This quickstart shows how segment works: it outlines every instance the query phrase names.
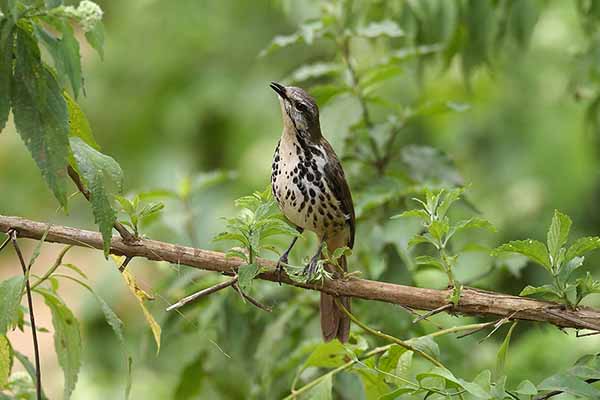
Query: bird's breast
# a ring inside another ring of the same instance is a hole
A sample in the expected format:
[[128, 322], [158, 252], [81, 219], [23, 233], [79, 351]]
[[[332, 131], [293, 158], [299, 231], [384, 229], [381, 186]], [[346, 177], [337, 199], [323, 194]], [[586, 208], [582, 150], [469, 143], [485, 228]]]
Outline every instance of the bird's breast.
[[285, 135], [279, 142], [274, 154], [271, 179], [273, 194], [281, 210], [288, 220], [298, 227], [316, 232], [319, 236], [333, 234], [347, 228], [348, 216], [343, 213], [341, 203], [335, 196], [328, 184], [328, 180], [325, 174], [327, 161], [327, 153], [320, 146], [297, 140], [286, 140]]

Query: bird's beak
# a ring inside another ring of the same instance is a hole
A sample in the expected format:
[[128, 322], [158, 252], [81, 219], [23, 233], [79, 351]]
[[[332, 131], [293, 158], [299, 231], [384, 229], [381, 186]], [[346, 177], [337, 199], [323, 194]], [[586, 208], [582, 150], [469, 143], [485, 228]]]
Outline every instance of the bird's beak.
[[288, 97], [286, 93], [286, 87], [276, 82], [272, 82], [271, 81], [270, 86], [282, 99], [287, 99]]

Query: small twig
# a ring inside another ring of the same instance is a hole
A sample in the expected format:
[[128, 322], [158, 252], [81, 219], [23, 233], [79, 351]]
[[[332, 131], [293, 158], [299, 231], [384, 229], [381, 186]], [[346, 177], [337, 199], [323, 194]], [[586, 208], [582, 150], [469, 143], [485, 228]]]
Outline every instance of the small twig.
[[485, 337], [479, 341], [480, 344], [486, 340], [494, 334], [501, 326], [510, 321], [510, 319], [518, 312], [516, 311], [509, 316], [503, 318], [494, 323], [494, 329]]
[[237, 275], [228, 280], [215, 285], [204, 289], [183, 298], [182, 299], [166, 308], [166, 311], [170, 311], [178, 309], [190, 302], [202, 297], [206, 296], [230, 286], [235, 284], [238, 279]]
[[440, 313], [453, 307], [453, 303], [449, 303], [442, 306], [428, 312], [416, 318], [412, 321], [413, 323], [417, 323], [434, 315]]
[[367, 332], [371, 334], [392, 342], [423, 357], [435, 365], [442, 368], [446, 368], [442, 363], [430, 355], [414, 347], [406, 341], [400, 339], [395, 337], [373, 329], [369, 327], [361, 321], [356, 318], [353, 314], [349, 312], [347, 308], [336, 298], [335, 300], [337, 307], [349, 317], [354, 323]]
[[[91, 198], [91, 195], [89, 191], [82, 182], [80, 177], [78, 173], [70, 166], [68, 168], [68, 173], [72, 181], [74, 182], [78, 189], [89, 202]], [[138, 238], [133, 234], [124, 226], [120, 222], [116, 221], [113, 226], [115, 230], [119, 233], [123, 240], [125, 242], [129, 244], [136, 242]]]
[[[546, 400], [550, 398], [561, 394], [565, 392], [564, 391], [558, 390], [554, 390], [542, 396], [537, 397], [533, 400]], [[596, 378], [591, 378], [584, 381], [589, 384], [594, 383], [600, 381], [600, 379]]]
[[119, 272], [123, 273], [128, 265], [131, 261], [134, 258], [131, 256], [126, 256], [125, 260], [123, 262], [119, 267]]
[[490, 321], [492, 322], [483, 323], [481, 327], [478, 327], [462, 335], [457, 336], [457, 339], [461, 339], [468, 336], [472, 335], [482, 330], [487, 328], [492, 325], [493, 325], [498, 321]]
[[10, 243], [11, 239], [10, 235], [9, 235], [6, 240], [1, 244], [3, 245], [0, 245], [0, 252]]
[[236, 291], [242, 298], [258, 308], [263, 310], [267, 312], [272, 312], [272, 308], [259, 302], [259, 301], [255, 299], [249, 295], [243, 292], [237, 283], [236, 281], [232, 286]]
[[29, 272], [17, 241], [17, 230], [10, 230], [8, 233], [18, 257], [22, 268], [25, 280], [26, 293], [28, 304], [32, 334], [34, 350], [36, 382], [36, 396], [37, 400], [42, 400], [41, 372], [40, 363], [39, 347], [32, 299], [30, 282], [29, 281]]
[[75, 246], [69, 245], [64, 247], [55, 261], [55, 262], [47, 271], [43, 276], [39, 278], [37, 282], [36, 282], [31, 286], [31, 290], [34, 290], [36, 288], [50, 277], [62, 263], [64, 257], [69, 250]]

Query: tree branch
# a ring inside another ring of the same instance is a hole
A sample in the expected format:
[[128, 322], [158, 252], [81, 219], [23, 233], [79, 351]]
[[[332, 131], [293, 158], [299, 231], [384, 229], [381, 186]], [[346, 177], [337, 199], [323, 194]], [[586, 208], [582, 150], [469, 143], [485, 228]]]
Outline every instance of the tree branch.
[[[459, 304], [446, 311], [451, 313], [488, 316], [546, 322], [561, 327], [568, 328], [600, 330], [600, 310], [587, 307], [580, 307], [573, 310], [556, 303], [464, 287]], [[281, 283], [331, 294], [391, 303], [422, 310], [433, 310], [447, 304], [451, 289], [441, 290], [414, 287], [363, 279], [333, 280], [312, 284], [295, 282], [284, 274], [281, 278]], [[134, 245], [127, 244], [120, 236], [113, 236], [110, 253], [131, 257], [142, 257], [150, 260], [163, 261], [231, 275], [233, 270], [242, 264], [242, 260], [235, 258], [226, 258], [224, 253], [190, 247], [142, 238], [138, 239]], [[54, 226], [18, 217], [0, 215], [0, 232], [7, 232], [12, 229], [16, 230], [21, 238], [40, 239], [48, 228], [46, 241], [73, 245], [101, 250], [103, 245], [101, 235], [96, 232], [63, 226]], [[260, 258], [259, 263], [266, 267], [271, 267], [269, 271], [260, 274], [257, 278], [275, 282], [279, 281], [274, 262]]]

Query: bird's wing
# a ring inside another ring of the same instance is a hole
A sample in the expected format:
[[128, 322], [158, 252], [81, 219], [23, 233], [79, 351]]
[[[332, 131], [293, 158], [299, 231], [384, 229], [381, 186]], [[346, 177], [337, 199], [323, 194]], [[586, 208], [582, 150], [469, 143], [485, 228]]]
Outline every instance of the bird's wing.
[[324, 176], [329, 186], [337, 200], [340, 201], [343, 213], [350, 217], [348, 221], [350, 229], [350, 237], [348, 245], [351, 249], [354, 245], [355, 229], [355, 215], [352, 197], [342, 166], [335, 152], [332, 147], [326, 139], [321, 138], [321, 144], [326, 152], [327, 154], [327, 162], [325, 166]]

